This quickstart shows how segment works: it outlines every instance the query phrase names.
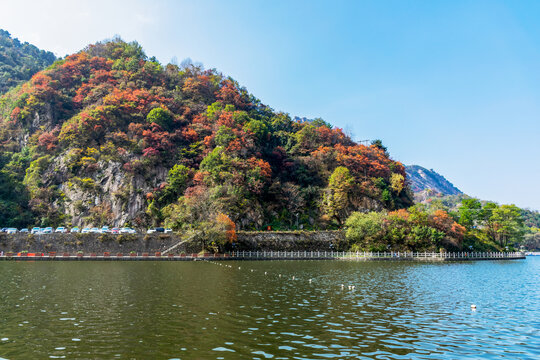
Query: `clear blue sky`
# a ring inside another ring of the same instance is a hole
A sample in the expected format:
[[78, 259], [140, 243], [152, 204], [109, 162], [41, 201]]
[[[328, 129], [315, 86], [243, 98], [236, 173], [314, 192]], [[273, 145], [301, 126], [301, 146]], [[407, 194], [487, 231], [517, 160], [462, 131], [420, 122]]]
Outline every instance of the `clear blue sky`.
[[1, 1], [0, 26], [22, 41], [28, 41], [62, 56], [79, 50], [86, 45], [118, 34], [126, 40], [138, 40], [149, 56], [155, 56], [165, 64], [175, 57], [180, 61], [188, 57], [233, 77], [267, 105], [295, 116], [320, 117], [349, 131], [357, 140], [381, 138], [394, 158], [408, 164], [417, 164], [438, 171], [466, 193], [476, 197], [540, 210], [540, 121], [540, 1], [267, 1], [257, 0], [235, 1], [70, 1], [17, 1]]

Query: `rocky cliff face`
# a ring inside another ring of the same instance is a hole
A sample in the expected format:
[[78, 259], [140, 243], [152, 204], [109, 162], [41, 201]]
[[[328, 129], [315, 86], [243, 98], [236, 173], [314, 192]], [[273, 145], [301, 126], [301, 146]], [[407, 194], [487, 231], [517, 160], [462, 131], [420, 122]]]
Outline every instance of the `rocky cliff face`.
[[432, 193], [438, 193], [442, 195], [456, 195], [463, 194], [460, 190], [451, 183], [444, 177], [433, 170], [434, 169], [429, 170], [417, 165], [407, 165], [406, 169], [407, 174], [412, 190], [416, 193], [428, 190]]

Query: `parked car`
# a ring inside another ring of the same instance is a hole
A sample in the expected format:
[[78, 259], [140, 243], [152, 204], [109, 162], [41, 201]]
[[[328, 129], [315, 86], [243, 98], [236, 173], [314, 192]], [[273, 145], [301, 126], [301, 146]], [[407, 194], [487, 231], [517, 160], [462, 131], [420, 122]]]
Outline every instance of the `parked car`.
[[16, 228], [7, 228], [6, 231], [7, 234], [16, 234], [18, 232]]
[[101, 233], [110, 233], [109, 227], [107, 226], [103, 226], [100, 230]]
[[41, 229], [38, 227], [34, 227], [33, 229], [32, 227], [31, 234], [39, 234], [41, 233]]
[[64, 227], [58, 227], [55, 231], [55, 233], [67, 233], [67, 229]]
[[6, 232], [8, 228], [2, 228], [0, 232]]
[[124, 227], [120, 229], [120, 233], [123, 234], [127, 233], [128, 234], [136, 234], [136, 231], [133, 229], [128, 227]]
[[116, 227], [115, 227], [111, 229], [110, 233], [114, 234], [118, 234], [120, 233], [120, 229]]
[[79, 227], [74, 227], [69, 231], [72, 233], [79, 233], [80, 231]]
[[147, 232], [147, 234], [151, 234], [156, 233], [156, 230], [154, 229], [148, 229]]
[[89, 228], [83, 228], [81, 232], [81, 233], [85, 234], [87, 233], [91, 233], [91, 229]]
[[165, 231], [166, 230], [162, 227], [156, 227], [155, 230], [157, 232], [164, 233]]
[[44, 234], [50, 234], [54, 232], [54, 229], [51, 227], [47, 227], [43, 229], [42, 232]]
[[101, 233], [101, 230], [99, 228], [95, 227], [93, 228], [91, 228], [90, 231], [92, 233]]
[[26, 228], [21, 229], [19, 232], [22, 233], [29, 233], [29, 230]]
[[173, 230], [169, 228], [166, 228], [164, 232], [167, 233], [173, 233]]

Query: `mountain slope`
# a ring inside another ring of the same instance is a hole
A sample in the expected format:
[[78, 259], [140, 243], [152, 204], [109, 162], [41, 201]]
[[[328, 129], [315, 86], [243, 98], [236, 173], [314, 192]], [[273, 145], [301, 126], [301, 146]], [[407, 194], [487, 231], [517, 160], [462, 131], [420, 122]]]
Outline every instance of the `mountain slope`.
[[434, 169], [429, 170], [417, 165], [407, 165], [406, 168], [407, 175], [411, 185], [411, 189], [416, 193], [426, 190], [431, 190], [444, 195], [457, 195], [464, 194], [444, 177], [433, 170]]
[[26, 42], [22, 43], [16, 38], [11, 38], [10, 32], [0, 29], [0, 94], [4, 93], [11, 88], [16, 86], [28, 80], [37, 72], [52, 64], [56, 59], [53, 53], [42, 50]]
[[94, 44], [34, 75], [30, 81], [4, 95], [0, 100], [0, 179], [14, 190], [0, 196], [0, 221], [26, 225], [25, 220], [11, 216], [23, 212], [32, 214], [33, 222], [41, 224], [120, 225], [127, 223], [139, 226], [164, 223], [177, 228], [188, 228], [224, 214], [241, 229], [257, 229], [270, 225], [276, 228], [292, 228], [298, 224], [313, 228], [339, 226], [348, 214], [357, 209], [396, 209], [412, 205], [412, 194], [407, 187], [404, 165], [391, 159], [380, 142], [370, 146], [356, 144], [340, 130], [321, 120], [293, 121], [288, 114], [274, 112], [234, 81], [218, 72], [191, 65], [182, 68], [169, 64], [165, 66], [146, 56], [139, 44], [117, 40]]

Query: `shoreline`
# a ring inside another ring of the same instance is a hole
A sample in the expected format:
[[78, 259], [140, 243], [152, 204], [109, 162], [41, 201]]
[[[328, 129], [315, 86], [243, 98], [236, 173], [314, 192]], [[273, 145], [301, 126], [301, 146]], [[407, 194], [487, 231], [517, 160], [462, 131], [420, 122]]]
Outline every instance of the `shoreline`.
[[516, 252], [508, 253], [491, 252], [487, 253], [477, 252], [468, 253], [464, 252], [456, 253], [398, 253], [362, 253], [318, 251], [303, 251], [283, 252], [279, 251], [249, 252], [243, 251], [225, 254], [199, 254], [195, 253], [189, 254], [162, 254], [158, 252], [152, 254], [148, 253], [138, 254], [104, 253], [99, 255], [95, 253], [89, 254], [52, 253], [48, 254], [38, 253], [18, 254], [10, 253], [0, 256], [0, 261], [130, 261], [256, 261], [289, 260], [326, 260], [349, 261], [401, 261], [424, 262], [471, 261], [504, 260], [521, 260], [526, 259], [525, 254]]

